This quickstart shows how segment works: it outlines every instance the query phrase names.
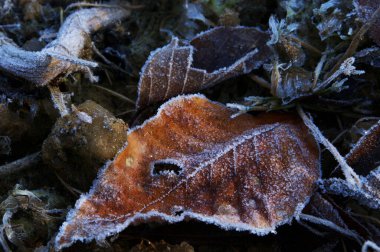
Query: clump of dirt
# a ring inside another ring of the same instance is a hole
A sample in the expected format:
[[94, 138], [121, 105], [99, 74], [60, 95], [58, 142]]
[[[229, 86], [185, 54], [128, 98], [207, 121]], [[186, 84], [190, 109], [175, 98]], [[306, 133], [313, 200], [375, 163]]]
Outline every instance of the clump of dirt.
[[82, 190], [88, 190], [100, 167], [108, 160], [112, 159], [126, 141], [128, 125], [120, 119], [115, 118], [110, 112], [94, 102], [89, 100], [78, 106], [72, 113], [57, 120], [48, 138], [44, 141], [42, 149], [42, 154], [44, 162], [63, 180], [69, 182], [72, 186]]

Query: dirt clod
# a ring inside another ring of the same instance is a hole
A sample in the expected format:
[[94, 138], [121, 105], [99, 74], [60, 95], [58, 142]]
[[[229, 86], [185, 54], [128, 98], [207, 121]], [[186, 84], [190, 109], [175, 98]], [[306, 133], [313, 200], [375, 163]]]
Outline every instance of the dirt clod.
[[116, 118], [108, 111], [99, 105], [92, 101], [87, 101], [82, 104], [70, 114], [59, 119], [54, 126], [52, 132], [44, 142], [42, 150], [43, 158], [44, 162], [52, 169], [68, 184], [81, 190], [87, 190], [96, 176], [98, 170], [106, 161], [112, 159], [126, 141], [127, 132], [128, 126], [121, 120]]

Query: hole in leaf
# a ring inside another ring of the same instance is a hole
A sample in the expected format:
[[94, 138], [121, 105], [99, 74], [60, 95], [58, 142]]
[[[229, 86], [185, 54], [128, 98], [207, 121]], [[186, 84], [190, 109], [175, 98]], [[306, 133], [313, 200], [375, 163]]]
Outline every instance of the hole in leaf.
[[175, 175], [179, 175], [182, 169], [181, 167], [177, 165], [172, 163], [167, 163], [162, 162], [158, 163], [155, 163], [152, 171], [153, 175], [166, 175], [170, 173], [174, 173]]
[[175, 211], [174, 214], [176, 216], [180, 216], [185, 212], [182, 210], [178, 210], [180, 211]]

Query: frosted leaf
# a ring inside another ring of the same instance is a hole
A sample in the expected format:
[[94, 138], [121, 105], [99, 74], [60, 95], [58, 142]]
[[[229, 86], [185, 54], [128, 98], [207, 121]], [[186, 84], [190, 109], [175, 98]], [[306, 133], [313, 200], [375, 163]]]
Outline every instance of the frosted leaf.
[[66, 18], [57, 35], [57, 38], [40, 51], [36, 52], [26, 51], [19, 47], [11, 40], [4, 33], [0, 32], [0, 69], [5, 72], [15, 76], [29, 81], [39, 86], [45, 85], [57, 77], [62, 74], [67, 74], [79, 70], [87, 72], [87, 66], [95, 67], [97, 64], [93, 62], [81, 59], [84, 55], [84, 49], [88, 46], [88, 39], [91, 34], [116, 22], [123, 19], [130, 13], [122, 8], [92, 8], [90, 9], [83, 9], [75, 12]]
[[348, 164], [357, 172], [362, 175], [360, 178], [362, 186], [360, 188], [348, 186], [342, 179], [335, 178], [324, 180], [321, 185], [322, 189], [329, 193], [341, 195], [345, 197], [351, 197], [357, 199], [362, 204], [372, 208], [379, 209], [380, 207], [380, 168], [379, 164], [380, 158], [380, 122], [371, 127], [364, 136], [360, 138], [358, 142], [346, 156], [345, 158]]
[[62, 226], [56, 240], [56, 249], [69, 246], [76, 241], [101, 240], [126, 228], [131, 224], [156, 221], [178, 222], [190, 218], [217, 225], [226, 230], [246, 230], [259, 235], [264, 235], [274, 231], [277, 226], [290, 222], [302, 209], [315, 189], [315, 182], [320, 176], [318, 146], [300, 119], [291, 114], [281, 113], [267, 113], [255, 116], [245, 114], [232, 119], [233, 111], [218, 103], [211, 102], [201, 95], [188, 95], [175, 98], [162, 105], [157, 114], [142, 125], [131, 130], [128, 135], [127, 145], [99, 174], [98, 179], [89, 193], [82, 195]]
[[380, 158], [380, 121], [379, 121], [367, 131], [365, 135], [359, 139], [359, 140], [356, 144], [346, 156], [347, 161], [359, 174], [366, 175], [372, 170], [379, 166]]
[[173, 38], [169, 44], [152, 52], [142, 69], [139, 82], [137, 106], [139, 108], [168, 99], [177, 95], [187, 93], [193, 93], [212, 86], [222, 81], [232, 77], [248, 73], [254, 69], [259, 68], [262, 64], [270, 59], [271, 54], [266, 42], [269, 38], [268, 34], [256, 28], [248, 27], [218, 27], [202, 33], [193, 38], [188, 45], [180, 45], [178, 38]]
[[380, 209], [380, 167], [373, 171], [365, 177], [361, 177], [362, 188], [349, 186], [345, 180], [334, 178], [323, 180], [321, 186], [322, 190], [328, 193], [340, 195], [344, 197], [350, 197], [355, 199], [359, 201], [363, 205], [376, 209]]

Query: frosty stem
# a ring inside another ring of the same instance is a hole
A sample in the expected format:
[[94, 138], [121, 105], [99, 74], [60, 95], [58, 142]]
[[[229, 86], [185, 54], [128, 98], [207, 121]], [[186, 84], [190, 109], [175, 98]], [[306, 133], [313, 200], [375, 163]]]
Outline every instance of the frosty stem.
[[316, 217], [317, 216], [314, 216], [306, 214], [300, 214], [299, 217], [299, 219], [305, 221], [316, 224], [321, 225], [322, 225], [331, 229], [344, 235], [352, 238], [361, 243], [360, 238], [357, 234], [350, 230], [345, 229], [328, 220]]
[[38, 86], [44, 86], [57, 77], [62, 74], [67, 74], [79, 70], [88, 71], [88, 67], [96, 67], [97, 63], [86, 60], [80, 59], [80, 57], [86, 57], [85, 52], [87, 48], [91, 48], [90, 34], [115, 23], [125, 18], [129, 15], [129, 11], [122, 8], [93, 8], [76, 11], [69, 16], [62, 25], [58, 33], [57, 38], [40, 51], [36, 52], [27, 51], [19, 47], [11, 40], [4, 33], [0, 32], [0, 70], [15, 76], [29, 81]]
[[300, 116], [303, 120], [305, 124], [310, 130], [313, 135], [317, 141], [326, 147], [331, 153], [332, 154], [339, 164], [342, 170], [347, 182], [350, 186], [357, 187], [361, 188], [361, 181], [359, 177], [355, 172], [347, 163], [344, 157], [341, 156], [339, 152], [336, 148], [329, 140], [325, 138], [318, 128], [307, 115], [306, 115], [301, 106], [297, 105], [297, 111]]

